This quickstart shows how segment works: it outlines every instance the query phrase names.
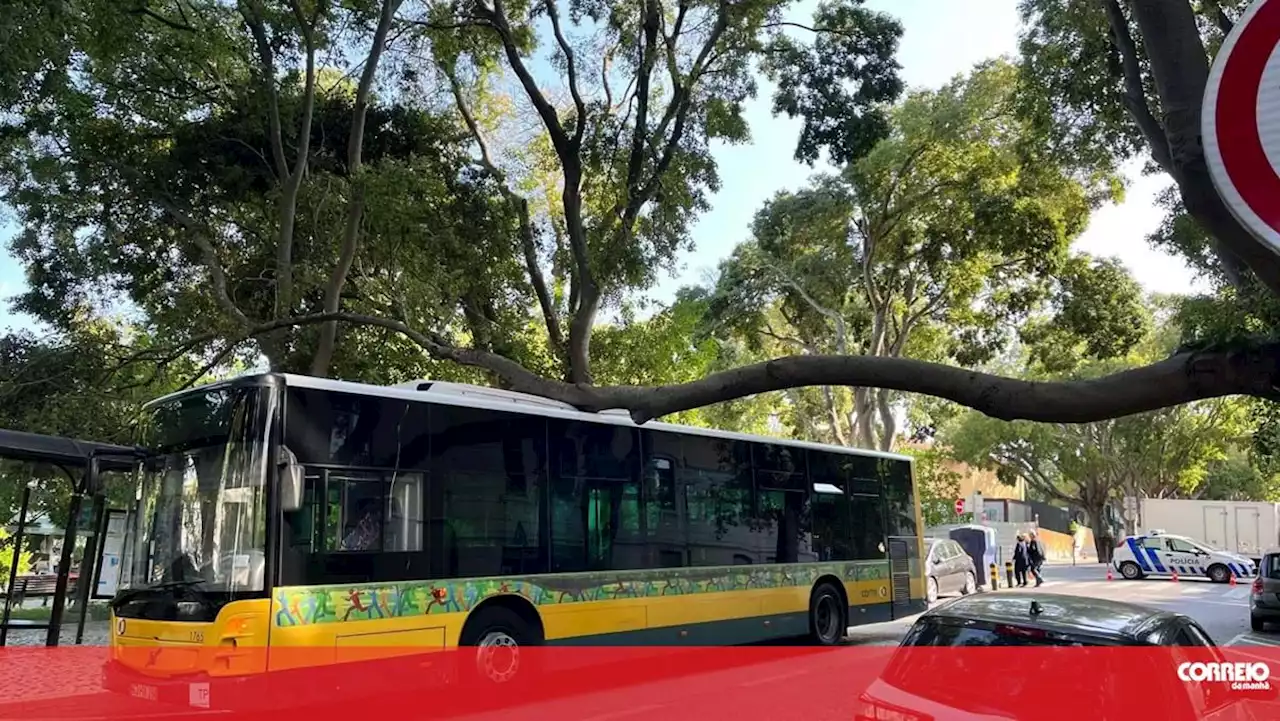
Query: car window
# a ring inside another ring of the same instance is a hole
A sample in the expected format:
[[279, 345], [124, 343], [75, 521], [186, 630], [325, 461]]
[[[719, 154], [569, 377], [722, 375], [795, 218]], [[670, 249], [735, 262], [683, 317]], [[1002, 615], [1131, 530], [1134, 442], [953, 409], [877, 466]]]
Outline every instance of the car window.
[[1264, 569], [1263, 573], [1266, 577], [1271, 579], [1280, 580], [1280, 554], [1273, 554], [1265, 557], [1262, 564]]
[[1188, 620], [1184, 630], [1194, 643], [1194, 645], [1212, 647], [1217, 646], [1206, 631], [1193, 621]]
[[1187, 541], [1180, 539], [1169, 538], [1168, 541], [1170, 549], [1175, 552], [1184, 553], [1196, 553], [1200, 550], [1195, 545]]
[[1202, 643], [1187, 627], [1180, 627], [1174, 635], [1170, 645], [1182, 647], [1191, 647], [1204, 646], [1209, 644]]
[[1002, 646], [1044, 647], [1049, 646], [1100, 646], [1111, 645], [1086, 636], [1074, 636], [1070, 634], [1050, 634], [1041, 630], [1010, 625], [994, 625], [980, 626], [939, 622], [933, 619], [920, 619], [902, 641], [903, 646], [961, 647]]
[[964, 549], [956, 542], [953, 541], [949, 543], [951, 556], [952, 558], [959, 557], [965, 555]]
[[[1134, 693], [1126, 681], [1129, 668], [1144, 661], [1145, 657], [1132, 658], [1126, 654], [1105, 654], [1095, 657], [1084, 672], [1073, 671], [1073, 659], [1079, 658], [1071, 648], [1045, 648], [1029, 661], [1035, 665], [1024, 673], [1010, 673], [1007, 663], [974, 663], [974, 656], [962, 653], [941, 653], [931, 648], [916, 648], [903, 643], [879, 675], [883, 682], [911, 696], [955, 709], [956, 715], [1015, 719], [1027, 716], [1026, 700], [1033, 689], [1044, 689], [1046, 674], [1052, 674], [1055, 696], [1062, 698], [1116, 699]], [[981, 632], [971, 628], [962, 630], [965, 637], [973, 639]], [[1161, 677], [1157, 672], [1149, 675], [1158, 684]], [[918, 624], [919, 629], [926, 632], [929, 623]]]

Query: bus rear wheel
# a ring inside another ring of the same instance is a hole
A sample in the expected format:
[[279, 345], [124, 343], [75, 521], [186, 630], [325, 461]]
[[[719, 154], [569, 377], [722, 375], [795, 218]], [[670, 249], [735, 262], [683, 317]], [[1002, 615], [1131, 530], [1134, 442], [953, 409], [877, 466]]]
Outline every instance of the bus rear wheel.
[[536, 670], [531, 654], [521, 651], [541, 644], [540, 634], [516, 612], [501, 606], [493, 606], [482, 610], [467, 622], [460, 641], [463, 680], [493, 688], [513, 689], [525, 686]]
[[814, 644], [822, 646], [831, 646], [838, 645], [847, 633], [846, 606], [839, 591], [830, 583], [823, 583], [816, 588], [811, 597], [810, 612], [810, 639]]

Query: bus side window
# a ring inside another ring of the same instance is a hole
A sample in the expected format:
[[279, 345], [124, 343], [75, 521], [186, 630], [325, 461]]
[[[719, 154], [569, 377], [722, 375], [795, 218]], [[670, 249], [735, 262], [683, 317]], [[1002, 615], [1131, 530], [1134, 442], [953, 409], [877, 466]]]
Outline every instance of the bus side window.
[[312, 471], [307, 474], [303, 507], [291, 517], [291, 547], [309, 553], [372, 552], [414, 552], [423, 550], [423, 528], [422, 509], [423, 477], [421, 473], [391, 473], [348, 470]]
[[849, 544], [848, 540], [851, 536], [849, 498], [842, 494], [831, 494], [815, 493], [812, 497], [812, 522], [813, 538], [812, 543], [820, 561], [847, 561], [855, 559], [854, 550]]
[[671, 458], [661, 457], [650, 458], [649, 469], [650, 492], [656, 508], [665, 511], [676, 511], [676, 496], [674, 463]]
[[852, 560], [881, 560], [885, 558], [884, 545], [886, 533], [885, 502], [880, 496], [854, 494], [849, 497], [850, 515], [850, 527], [854, 541]]

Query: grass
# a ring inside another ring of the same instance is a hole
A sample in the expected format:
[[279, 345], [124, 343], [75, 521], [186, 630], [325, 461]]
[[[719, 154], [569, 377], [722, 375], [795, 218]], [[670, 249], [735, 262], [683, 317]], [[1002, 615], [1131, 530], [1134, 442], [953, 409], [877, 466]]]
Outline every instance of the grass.
[[[52, 612], [52, 601], [49, 606], [37, 605], [28, 605], [10, 608], [10, 618], [14, 620], [35, 621], [46, 621], [50, 619]], [[106, 603], [92, 602], [88, 605], [88, 621], [102, 621], [109, 620], [110, 610]], [[64, 610], [63, 624], [78, 622], [80, 614], [78, 609], [69, 607]], [[40, 601], [32, 600], [27, 604], [40, 603]]]

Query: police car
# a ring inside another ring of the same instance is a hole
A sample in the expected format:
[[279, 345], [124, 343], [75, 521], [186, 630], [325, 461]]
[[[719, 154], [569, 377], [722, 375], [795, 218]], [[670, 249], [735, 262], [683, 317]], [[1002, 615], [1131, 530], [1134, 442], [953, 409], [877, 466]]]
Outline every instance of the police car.
[[1233, 577], [1250, 578], [1256, 575], [1257, 569], [1253, 561], [1241, 555], [1212, 549], [1187, 537], [1166, 534], [1156, 529], [1146, 534], [1125, 537], [1114, 552], [1112, 562], [1117, 571], [1126, 579], [1139, 579], [1149, 575], [1204, 576], [1215, 582], [1226, 583]]

